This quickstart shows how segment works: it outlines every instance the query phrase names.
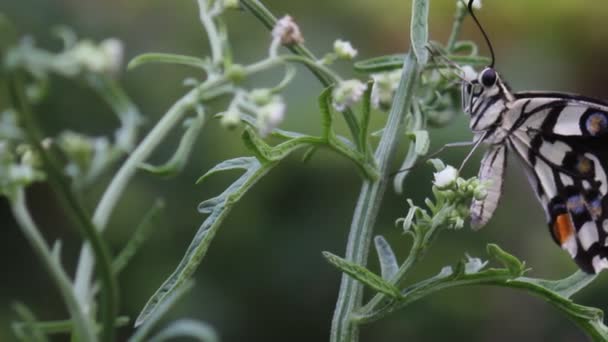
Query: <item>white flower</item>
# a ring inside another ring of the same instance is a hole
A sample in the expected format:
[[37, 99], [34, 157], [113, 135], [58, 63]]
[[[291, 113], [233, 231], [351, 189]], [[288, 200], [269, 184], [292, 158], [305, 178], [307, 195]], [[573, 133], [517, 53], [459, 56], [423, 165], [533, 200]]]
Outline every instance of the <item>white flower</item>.
[[333, 101], [332, 105], [336, 110], [341, 112], [345, 110], [346, 108], [351, 106], [357, 102], [361, 99], [366, 89], [367, 89], [367, 85], [356, 79], [351, 80], [343, 81], [338, 84], [335, 88], [332, 93]]
[[467, 261], [465, 264], [465, 271], [464, 269], [465, 274], [473, 274], [477, 273], [485, 267], [488, 263], [488, 261], [483, 261], [479, 258], [473, 258], [467, 255]]
[[283, 121], [286, 109], [286, 106], [281, 97], [277, 96], [274, 96], [271, 102], [259, 108], [258, 114], [258, 128], [259, 132], [262, 136], [266, 136], [270, 133]]
[[476, 80], [477, 78], [478, 73], [470, 66], [468, 65], [466, 65], [461, 68], [463, 74], [462, 76], [465, 80], [470, 82]]
[[114, 38], [110, 38], [102, 41], [99, 46], [100, 49], [106, 58], [106, 69], [112, 73], [117, 73], [120, 69], [122, 65], [124, 56], [124, 47], [123, 43], [118, 39]]
[[434, 185], [441, 189], [447, 187], [455, 182], [458, 176], [458, 171], [452, 166], [448, 165], [442, 170], [438, 172], [434, 173], [434, 182], [433, 180]]
[[295, 22], [291, 16], [287, 15], [277, 21], [272, 31], [273, 41], [281, 41], [279, 42], [284, 45], [288, 45], [305, 42], [298, 26]]
[[392, 103], [393, 97], [396, 90], [398, 86], [401, 76], [401, 69], [389, 72], [373, 74], [371, 76], [374, 81], [372, 89], [371, 100], [374, 107], [383, 109], [389, 107]]
[[[481, 0], [473, 0], [473, 8], [477, 9], [481, 9], [482, 5]], [[464, 2], [463, 4], [463, 0], [457, 0], [457, 4], [460, 8], [461, 7], [465, 6], [465, 2], [467, 7], [468, 5], [468, 0], [464, 0]]]
[[334, 51], [338, 57], [339, 58], [343, 59], [350, 60], [356, 57], [358, 52], [357, 50], [353, 48], [350, 42], [338, 39], [334, 43]]

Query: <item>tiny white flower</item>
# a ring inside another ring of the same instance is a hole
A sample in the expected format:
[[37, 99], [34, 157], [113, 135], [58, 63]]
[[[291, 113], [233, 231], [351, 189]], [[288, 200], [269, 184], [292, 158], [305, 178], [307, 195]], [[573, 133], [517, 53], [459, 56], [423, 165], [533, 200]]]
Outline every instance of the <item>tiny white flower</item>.
[[477, 76], [478, 74], [471, 66], [467, 65], [466, 65], [461, 68], [463, 73], [463, 75], [462, 75], [465, 80], [470, 82], [477, 79]]
[[286, 112], [286, 106], [281, 97], [277, 96], [274, 96], [271, 102], [259, 108], [258, 117], [258, 129], [261, 135], [264, 136], [268, 135], [273, 130], [284, 120], [285, 110]]
[[358, 53], [358, 51], [352, 47], [351, 43], [350, 42], [338, 39], [334, 43], [334, 51], [338, 57], [339, 58], [343, 59], [350, 60], [356, 57]]
[[105, 71], [106, 64], [107, 60], [105, 55], [95, 46], [89, 41], [82, 41], [75, 46], [71, 52], [72, 55], [78, 64], [86, 70], [94, 72], [101, 72]]
[[483, 261], [479, 258], [473, 258], [467, 255], [467, 261], [465, 264], [465, 271], [464, 269], [465, 274], [473, 274], [477, 273], [485, 267], [488, 263], [488, 261]]
[[290, 45], [305, 42], [299, 28], [291, 16], [287, 15], [277, 21], [272, 31], [272, 36], [274, 41], [280, 41], [281, 44], [286, 45]]
[[356, 79], [341, 81], [334, 89], [332, 93], [333, 101], [332, 106], [338, 111], [342, 112], [347, 108], [358, 102], [362, 97], [367, 88], [366, 84]]
[[372, 74], [371, 76], [374, 81], [372, 89], [371, 100], [374, 107], [383, 109], [387, 108], [391, 105], [393, 98], [395, 92], [398, 86], [401, 76], [401, 70], [396, 70], [391, 72]]
[[124, 47], [123, 43], [118, 39], [114, 38], [110, 38], [102, 41], [99, 46], [100, 50], [102, 51], [106, 58], [106, 69], [112, 73], [117, 73], [120, 69], [122, 65], [124, 56]]
[[452, 166], [448, 165], [442, 170], [438, 172], [434, 173], [434, 182], [433, 180], [434, 185], [441, 189], [441, 188], [445, 188], [455, 182], [458, 176], [458, 171]]
[[[477, 9], [481, 9], [482, 5], [481, 0], [473, 0], [473, 8]], [[468, 6], [468, 0], [464, 0], [465, 1], [465, 3], [463, 3], [463, 0], [459, 0], [457, 0], [457, 5], [460, 7], [465, 7], [465, 4], [466, 2], [466, 6]]]

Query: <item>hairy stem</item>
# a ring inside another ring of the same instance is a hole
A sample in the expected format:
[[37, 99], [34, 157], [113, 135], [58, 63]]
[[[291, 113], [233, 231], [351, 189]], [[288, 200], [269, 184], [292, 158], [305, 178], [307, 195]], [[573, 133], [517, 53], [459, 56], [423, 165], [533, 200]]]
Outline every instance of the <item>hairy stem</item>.
[[[345, 257], [348, 261], [363, 265], [367, 263], [373, 229], [386, 187], [389, 166], [403, 130], [403, 120], [409, 109], [414, 90], [420, 74], [420, 67], [413, 54], [408, 54], [405, 59], [402, 76], [384, 133], [375, 154], [380, 177], [376, 182], [367, 180], [363, 183], [353, 218], [347, 244]], [[340, 290], [332, 324], [331, 341], [335, 342], [358, 341], [358, 327], [352, 320], [351, 314], [361, 305], [363, 290], [363, 285], [350, 276], [343, 274]]]

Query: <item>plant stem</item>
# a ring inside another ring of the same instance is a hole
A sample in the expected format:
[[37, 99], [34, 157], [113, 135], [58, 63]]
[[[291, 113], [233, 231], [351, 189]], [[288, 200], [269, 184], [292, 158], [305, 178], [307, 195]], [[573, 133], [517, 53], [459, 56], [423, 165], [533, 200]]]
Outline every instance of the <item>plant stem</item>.
[[55, 258], [30, 215], [26, 205], [25, 195], [23, 189], [19, 189], [11, 202], [11, 207], [14, 215], [25, 236], [53, 279], [56, 284], [63, 299], [71, 315], [73, 323], [73, 328], [79, 338], [84, 341], [97, 341], [94, 324], [89, 319], [78, 304], [78, 301], [73, 291], [71, 282], [58, 260]]
[[208, 5], [206, 0], [198, 0], [199, 10], [199, 14], [201, 22], [207, 34], [209, 41], [210, 49], [211, 47], [212, 62], [215, 67], [219, 65], [222, 60], [222, 42], [218, 33], [217, 28], [213, 20], [212, 14], [207, 6]]
[[463, 4], [462, 6], [457, 4], [457, 9], [454, 20], [450, 36], [447, 43], [446, 48], [447, 52], [449, 53], [453, 51], [461, 31], [462, 23], [467, 14], [467, 9]]
[[[172, 106], [126, 160], [113, 178], [98, 204], [93, 216], [93, 222], [98, 231], [103, 231], [106, 227], [111, 214], [126, 186], [142, 163], [149, 157], [154, 150], [190, 109], [194, 107], [205, 93], [229, 83], [230, 79], [226, 75], [212, 79], [193, 89], [187, 93]], [[88, 303], [91, 295], [91, 278], [94, 264], [94, 260], [89, 245], [85, 243], [82, 248], [78, 263], [75, 280], [75, 288], [77, 296], [81, 304]], [[266, 70], [283, 63], [281, 58], [264, 60], [246, 67], [244, 71], [245, 76]]]
[[[40, 155], [50, 185], [59, 201], [65, 209], [67, 216], [73, 221], [86, 242], [92, 246], [92, 251], [88, 251], [92, 260], [94, 255], [99, 263], [99, 275], [102, 285], [101, 299], [102, 339], [109, 342], [114, 340], [114, 324], [118, 303], [118, 293], [116, 281], [111, 270], [111, 260], [108, 248], [101, 237], [97, 232], [86, 211], [72, 190], [68, 181], [62, 171], [61, 164], [56, 160], [52, 145], [49, 152], [41, 146], [42, 136], [35, 117], [32, 112], [24, 91], [22, 75], [19, 71], [15, 71], [11, 78], [11, 96], [14, 108], [18, 111], [29, 142]], [[80, 302], [83, 313], [88, 314], [88, 308]], [[79, 300], [77, 292], [75, 297]]]
[[[402, 76], [384, 133], [375, 154], [380, 177], [377, 181], [366, 180], [363, 184], [352, 221], [346, 249], [345, 260], [365, 266], [368, 257], [374, 224], [386, 189], [388, 170], [395, 149], [403, 132], [403, 119], [409, 110], [414, 90], [420, 75], [420, 67], [413, 54], [406, 54]], [[351, 314], [361, 305], [363, 290], [362, 284], [347, 275], [343, 274], [337, 303], [332, 324], [331, 341], [336, 342], [358, 341], [358, 326], [352, 320]]]

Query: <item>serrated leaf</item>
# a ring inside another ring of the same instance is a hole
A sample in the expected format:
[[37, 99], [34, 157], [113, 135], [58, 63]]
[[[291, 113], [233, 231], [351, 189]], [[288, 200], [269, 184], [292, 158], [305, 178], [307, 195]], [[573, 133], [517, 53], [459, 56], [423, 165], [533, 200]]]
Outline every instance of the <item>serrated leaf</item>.
[[204, 114], [199, 113], [199, 115], [191, 120], [190, 121], [185, 133], [180, 140], [178, 147], [174, 154], [167, 162], [162, 165], [156, 166], [149, 164], [142, 164], [140, 168], [157, 175], [164, 177], [171, 177], [176, 175], [183, 170], [188, 160], [197, 138], [206, 121]]
[[[164, 299], [156, 304], [152, 311], [146, 312], [145, 317], [140, 314], [134, 325], [134, 327], [138, 328], [133, 336], [127, 341], [132, 342], [136, 342], [145, 341], [152, 329], [163, 317], [166, 313], [170, 311], [177, 302], [188, 292], [193, 288], [194, 284], [193, 280], [188, 280], [179, 287], [167, 292], [163, 298]], [[140, 318], [145, 318], [144, 320], [140, 320]]]
[[374, 239], [375, 246], [379, 261], [381, 269], [381, 274], [383, 279], [387, 281], [391, 280], [397, 272], [399, 268], [398, 262], [396, 257], [389, 243], [385, 240], [383, 236], [376, 236]]
[[175, 54], [159, 53], [146, 53], [137, 56], [132, 59], [128, 64], [127, 69], [131, 70], [142, 65], [152, 63], [158, 63], [173, 64], [184, 65], [198, 68], [206, 70], [209, 65], [208, 61], [195, 57]]
[[195, 184], [200, 184], [209, 177], [214, 174], [219, 172], [240, 169], [247, 170], [257, 163], [257, 159], [250, 157], [240, 157], [224, 161], [214, 167], [208, 171], [197, 180]]
[[199, 210], [209, 215], [199, 228], [182, 259], [174, 271], [148, 301], [135, 322], [136, 327], [147, 321], [163, 304], [171, 293], [180, 289], [185, 282], [189, 280], [206, 254], [209, 246], [221, 224], [236, 202], [260, 179], [276, 164], [261, 164], [255, 157], [244, 157], [226, 161], [218, 165], [204, 175], [201, 180], [216, 172], [234, 169], [245, 169], [246, 171], [221, 194], [209, 200], [205, 201], [199, 205]]
[[401, 294], [395, 286], [387, 282], [379, 276], [370, 271], [364, 267], [347, 261], [346, 260], [328, 252], [323, 252], [323, 256], [333, 265], [345, 273], [378, 292], [383, 293], [392, 298], [397, 299], [401, 298]]

